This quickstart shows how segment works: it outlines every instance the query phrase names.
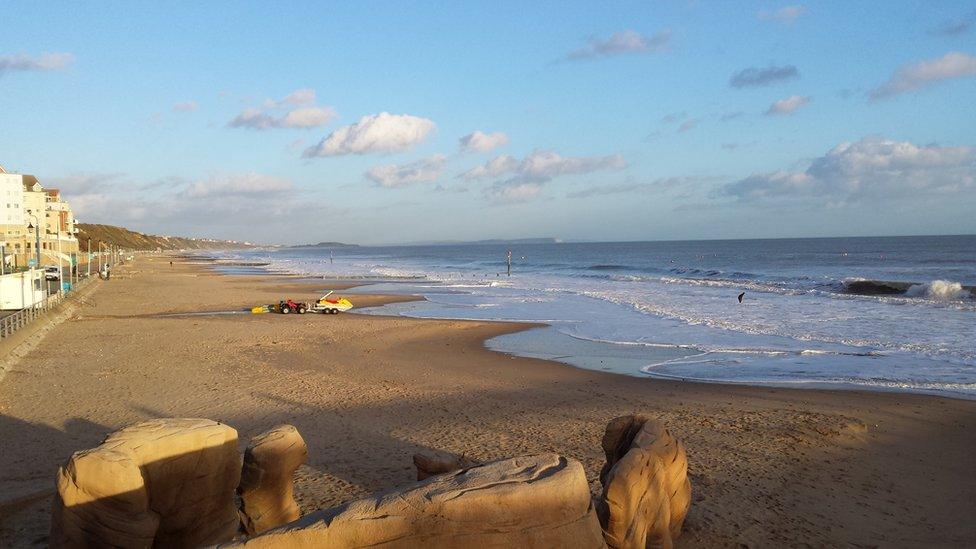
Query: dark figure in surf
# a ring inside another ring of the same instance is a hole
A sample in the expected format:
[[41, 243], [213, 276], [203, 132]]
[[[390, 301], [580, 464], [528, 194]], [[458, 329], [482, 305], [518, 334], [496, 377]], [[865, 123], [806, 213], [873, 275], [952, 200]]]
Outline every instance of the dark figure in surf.
[[743, 292], [738, 295], [738, 302], [741, 303], [743, 302], [743, 297], [744, 299], [745, 292]]

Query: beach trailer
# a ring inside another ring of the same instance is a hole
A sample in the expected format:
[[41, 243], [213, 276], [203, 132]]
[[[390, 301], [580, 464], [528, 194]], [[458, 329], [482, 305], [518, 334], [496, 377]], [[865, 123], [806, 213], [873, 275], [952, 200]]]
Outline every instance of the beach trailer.
[[319, 312], [325, 314], [337, 314], [340, 312], [345, 312], [353, 308], [352, 302], [345, 298], [330, 298], [333, 292], [334, 291], [330, 291], [313, 304], [311, 310], [315, 312]]

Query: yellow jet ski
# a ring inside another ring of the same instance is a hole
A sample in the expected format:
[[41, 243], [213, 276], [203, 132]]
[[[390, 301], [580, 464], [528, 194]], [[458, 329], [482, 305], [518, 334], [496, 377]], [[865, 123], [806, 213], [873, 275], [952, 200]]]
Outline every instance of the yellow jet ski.
[[345, 312], [353, 308], [353, 304], [346, 298], [330, 298], [333, 292], [334, 291], [330, 291], [313, 304], [311, 310], [316, 312], [320, 312], [324, 314], [337, 314], [340, 312]]

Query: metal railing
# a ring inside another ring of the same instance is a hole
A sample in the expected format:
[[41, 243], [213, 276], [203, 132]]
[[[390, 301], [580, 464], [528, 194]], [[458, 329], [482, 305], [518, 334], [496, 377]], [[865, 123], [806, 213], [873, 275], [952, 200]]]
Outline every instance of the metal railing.
[[93, 275], [79, 280], [70, 293], [59, 292], [48, 296], [41, 302], [31, 307], [21, 309], [0, 319], [0, 339], [6, 339], [35, 320], [45, 315], [66, 300], [71, 298], [76, 292], [98, 277]]

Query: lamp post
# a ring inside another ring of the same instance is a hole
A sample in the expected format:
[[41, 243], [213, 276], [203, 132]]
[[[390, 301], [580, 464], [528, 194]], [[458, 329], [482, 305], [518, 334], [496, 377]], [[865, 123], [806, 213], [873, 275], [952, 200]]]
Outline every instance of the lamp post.
[[33, 214], [31, 210], [27, 210], [28, 216], [33, 217], [34, 223], [28, 225], [28, 230], [34, 229], [35, 233], [35, 267], [39, 268], [41, 260], [40, 243], [40, 228], [37, 216]]
[[59, 292], [64, 294], [65, 285], [63, 269], [63, 264], [62, 262], [63, 258], [61, 244], [61, 239], [60, 226], [56, 234], [57, 238], [57, 242], [58, 268], [59, 269], [58, 274]]

